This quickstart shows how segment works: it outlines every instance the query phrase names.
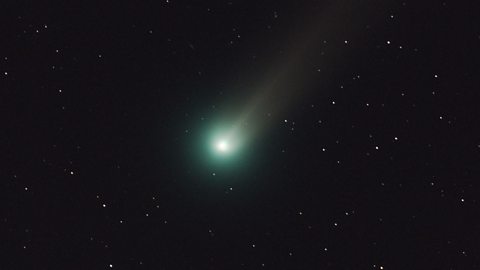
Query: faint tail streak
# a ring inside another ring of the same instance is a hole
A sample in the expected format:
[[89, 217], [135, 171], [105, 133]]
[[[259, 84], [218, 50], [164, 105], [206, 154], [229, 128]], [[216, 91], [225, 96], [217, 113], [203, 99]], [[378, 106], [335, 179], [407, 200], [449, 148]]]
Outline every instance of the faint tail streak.
[[[344, 46], [348, 44], [337, 42], [343, 38], [353, 47], [363, 42], [362, 36], [365, 32], [366, 18], [372, 23], [372, 19], [388, 13], [384, 10], [389, 6], [387, 1], [353, 1], [342, 0], [334, 1], [327, 6], [309, 11], [304, 21], [299, 24], [304, 27], [299, 29], [291, 40], [297, 41], [286, 56], [276, 60], [263, 83], [256, 87], [257, 94], [251, 97], [238, 118], [228, 133], [227, 138], [232, 137], [241, 132], [244, 141], [264, 128], [273, 121], [267, 121], [271, 115], [279, 115], [290, 106], [294, 104], [296, 100], [306, 94], [299, 90], [307, 85], [314, 75], [311, 71], [315, 67], [307, 66], [309, 57], [318, 53], [320, 44], [325, 40], [337, 40], [336, 46]], [[345, 57], [338, 57], [334, 58], [330, 55], [323, 55], [321, 66], [336, 65], [345, 65], [337, 62], [346, 62]], [[343, 49], [348, 52], [348, 47]]]

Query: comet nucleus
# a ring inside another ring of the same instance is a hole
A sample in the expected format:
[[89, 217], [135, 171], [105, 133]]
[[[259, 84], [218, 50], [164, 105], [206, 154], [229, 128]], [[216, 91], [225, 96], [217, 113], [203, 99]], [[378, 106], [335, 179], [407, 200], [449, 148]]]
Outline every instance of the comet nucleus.
[[220, 153], [225, 153], [225, 154], [229, 152], [230, 148], [230, 146], [227, 140], [223, 139], [216, 142], [215, 146], [216, 150]]

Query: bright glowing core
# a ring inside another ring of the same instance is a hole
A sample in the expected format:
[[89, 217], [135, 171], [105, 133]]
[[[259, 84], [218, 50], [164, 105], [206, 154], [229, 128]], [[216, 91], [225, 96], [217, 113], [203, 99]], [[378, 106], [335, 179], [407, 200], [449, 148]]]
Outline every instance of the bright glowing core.
[[217, 151], [222, 152], [220, 153], [225, 153], [229, 151], [230, 148], [228, 142], [225, 140], [221, 140], [217, 142], [215, 146]]
[[209, 151], [216, 162], [231, 162], [234, 160], [238, 160], [239, 153], [244, 143], [244, 137], [239, 133], [235, 127], [230, 127], [226, 126], [225, 128], [220, 128], [214, 129], [208, 139], [208, 146]]

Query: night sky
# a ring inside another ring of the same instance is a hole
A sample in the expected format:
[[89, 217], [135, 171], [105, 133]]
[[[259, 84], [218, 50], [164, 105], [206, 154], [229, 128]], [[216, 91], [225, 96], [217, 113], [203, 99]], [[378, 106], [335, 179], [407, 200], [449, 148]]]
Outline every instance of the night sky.
[[216, 1], [166, 0], [160, 1], [77, 1], [0, 3], [0, 108], [1, 112], [0, 269], [446, 269], [480, 269], [480, 17], [474, 1], [313, 0], [297, 1]]

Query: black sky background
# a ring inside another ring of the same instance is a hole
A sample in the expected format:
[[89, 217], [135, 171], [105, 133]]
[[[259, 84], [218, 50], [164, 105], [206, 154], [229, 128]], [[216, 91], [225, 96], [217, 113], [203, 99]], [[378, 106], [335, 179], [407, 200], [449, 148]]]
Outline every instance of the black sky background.
[[216, 117], [244, 106], [258, 92], [257, 87], [268, 81], [270, 72], [297, 47], [298, 29], [315, 29], [316, 16], [337, 3], [329, 1], [168, 1], [67, 3], [2, 3], [0, 55], [0, 107], [2, 118], [1, 146], [2, 158], [0, 269], [464, 269], [480, 269], [479, 167], [480, 148], [478, 115], [480, 25], [474, 1], [343, 1], [343, 5], [356, 11], [356, 16], [318, 33], [319, 42], [313, 48], [290, 81], [297, 98], [267, 120], [268, 126], [250, 145], [247, 165], [236, 170], [204, 165], [188, 154]]

